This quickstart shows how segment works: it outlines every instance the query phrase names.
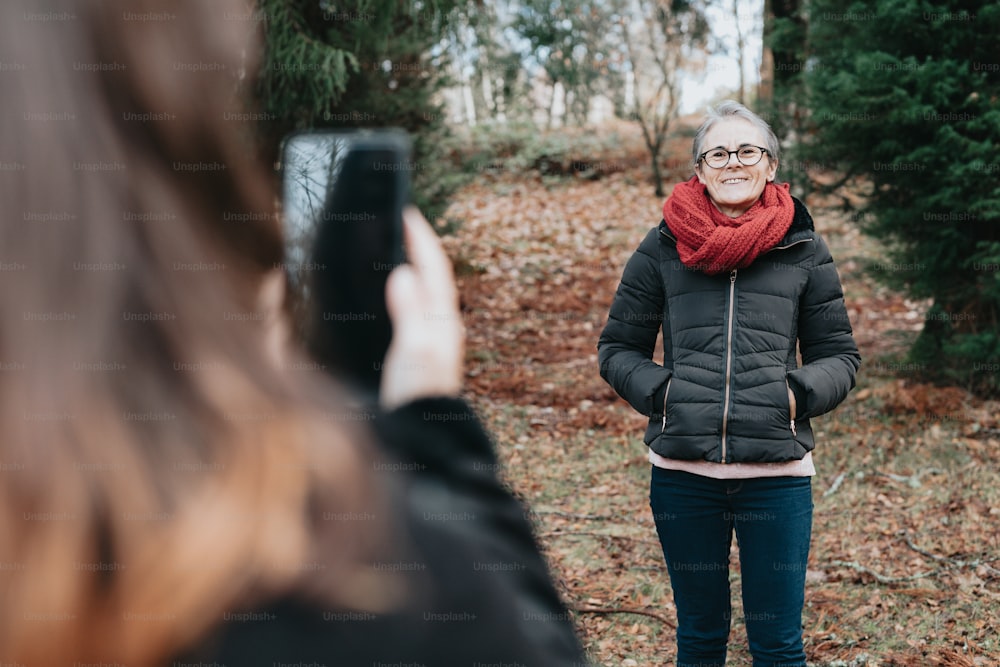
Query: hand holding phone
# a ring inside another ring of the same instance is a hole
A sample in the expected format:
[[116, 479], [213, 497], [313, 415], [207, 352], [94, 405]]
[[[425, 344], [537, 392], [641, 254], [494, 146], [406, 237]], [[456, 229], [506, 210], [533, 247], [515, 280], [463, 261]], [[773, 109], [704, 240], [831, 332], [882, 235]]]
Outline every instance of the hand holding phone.
[[286, 254], [296, 328], [311, 355], [364, 398], [375, 400], [381, 383], [382, 365], [394, 331], [385, 306], [385, 287], [389, 273], [406, 259], [403, 248], [402, 211], [409, 197], [410, 140], [399, 130], [344, 132], [319, 131], [295, 134], [285, 141], [282, 163], [284, 182], [284, 221], [287, 239]]
[[295, 328], [312, 356], [340, 380], [353, 387], [360, 397], [389, 409], [424, 396], [458, 396], [462, 383], [465, 339], [452, 267], [433, 229], [415, 208], [403, 209], [408, 198], [410, 141], [398, 130], [351, 133], [311, 132], [292, 135], [285, 143], [283, 158], [286, 264]]
[[389, 409], [418, 398], [438, 396], [458, 396], [462, 386], [465, 336], [451, 264], [434, 231], [417, 209], [410, 207], [404, 213], [404, 227], [409, 263], [399, 267], [390, 275], [387, 290], [388, 309], [395, 331], [384, 365], [380, 401], [383, 408]]

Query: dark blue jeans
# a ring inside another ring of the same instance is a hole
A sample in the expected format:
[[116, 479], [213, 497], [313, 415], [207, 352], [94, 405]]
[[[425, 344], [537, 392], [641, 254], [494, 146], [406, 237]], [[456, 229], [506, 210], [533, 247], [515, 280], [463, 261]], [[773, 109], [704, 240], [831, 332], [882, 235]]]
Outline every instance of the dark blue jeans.
[[731, 617], [729, 577], [730, 545], [734, 529], [739, 547], [744, 618], [754, 667], [805, 667], [806, 661], [803, 648], [801, 619], [812, 518], [811, 478], [805, 477], [758, 478], [743, 480], [719, 480], [652, 466], [650, 504], [667, 565], [678, 618], [677, 641], [677, 667], [721, 667], [725, 665]]

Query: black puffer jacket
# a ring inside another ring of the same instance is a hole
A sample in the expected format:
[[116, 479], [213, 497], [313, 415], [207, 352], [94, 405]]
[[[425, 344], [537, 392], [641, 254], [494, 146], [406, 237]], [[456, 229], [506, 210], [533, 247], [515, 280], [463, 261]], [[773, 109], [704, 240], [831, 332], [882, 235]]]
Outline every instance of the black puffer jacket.
[[[658, 454], [667, 458], [721, 462], [776, 462], [800, 459], [815, 446], [809, 419], [834, 409], [853, 387], [860, 359], [844, 304], [842, 288], [831, 255], [803, 204], [795, 199], [795, 217], [787, 234], [775, 248], [759, 256], [750, 267], [714, 276], [684, 266], [679, 259], [676, 242], [665, 222], [650, 231], [627, 263], [598, 344], [601, 375], [631, 406], [650, 418], [644, 441]], [[651, 360], [660, 326], [663, 330], [664, 366]], [[797, 414], [792, 416], [787, 387], [795, 394]], [[797, 367], [796, 342], [804, 365]]]
[[497, 475], [499, 464], [490, 438], [466, 402], [451, 398], [424, 398], [401, 407], [377, 421], [377, 431], [385, 451], [385, 461], [378, 463], [387, 481], [399, 494], [391, 520], [396, 523], [397, 539], [374, 559], [372, 576], [383, 576], [396, 591], [402, 584], [412, 592], [407, 603], [398, 608], [376, 613], [336, 608], [323, 601], [324, 586], [343, 584], [323, 576], [324, 562], [311, 563], [296, 588], [246, 608], [225, 614], [211, 634], [172, 660], [171, 665], [228, 665], [232, 667], [271, 667], [282, 664], [351, 667], [410, 665], [433, 667], [516, 665], [524, 667], [586, 667], [586, 656], [574, 632], [573, 619], [557, 593], [524, 508], [506, 488]]

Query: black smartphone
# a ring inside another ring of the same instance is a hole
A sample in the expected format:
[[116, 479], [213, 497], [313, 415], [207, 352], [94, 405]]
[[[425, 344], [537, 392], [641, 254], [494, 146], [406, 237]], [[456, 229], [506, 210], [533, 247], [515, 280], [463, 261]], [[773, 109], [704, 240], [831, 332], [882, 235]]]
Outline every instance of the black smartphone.
[[366, 399], [377, 400], [383, 361], [392, 336], [392, 326], [386, 309], [385, 290], [388, 273], [405, 260], [401, 213], [409, 198], [410, 139], [404, 131], [382, 129], [350, 132], [316, 131], [294, 133], [285, 140], [282, 151], [283, 219], [286, 241], [286, 269], [290, 288], [291, 310], [297, 333], [314, 359]]

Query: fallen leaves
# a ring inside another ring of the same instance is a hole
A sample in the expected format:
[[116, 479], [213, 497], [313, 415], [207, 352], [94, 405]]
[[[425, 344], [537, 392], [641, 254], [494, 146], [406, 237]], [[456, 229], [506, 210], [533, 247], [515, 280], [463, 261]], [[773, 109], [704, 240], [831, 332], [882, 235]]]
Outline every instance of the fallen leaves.
[[[648, 507], [648, 465], [640, 438], [646, 422], [619, 399], [597, 374], [596, 342], [624, 264], [647, 230], [658, 222], [661, 204], [642, 171], [625, 170], [595, 181], [569, 177], [560, 181], [510, 173], [486, 174], [461, 191], [446, 215], [463, 223], [444, 243], [456, 266], [468, 336], [467, 391], [496, 437], [507, 483], [525, 499], [562, 594], [575, 607], [579, 632], [596, 663], [613, 666], [662, 664], [672, 659], [675, 616], [668, 579]], [[837, 411], [812, 422], [817, 436], [814, 529], [806, 589], [805, 640], [810, 662], [818, 667], [916, 666], [971, 667], [1000, 664], [1000, 642], [995, 611], [1000, 605], [1000, 483], [1000, 403], [975, 401], [961, 389], [918, 384], [901, 356], [923, 323], [924, 303], [912, 302], [874, 282], [867, 268], [880, 257], [877, 245], [862, 236], [845, 213], [813, 201], [812, 214], [838, 262], [851, 319], [864, 361], [857, 389]], [[729, 664], [750, 665], [741, 617], [736, 613]], [[734, 609], [739, 605], [738, 551], [732, 558]], [[665, 154], [686, 154], [690, 139], [678, 139]]]

